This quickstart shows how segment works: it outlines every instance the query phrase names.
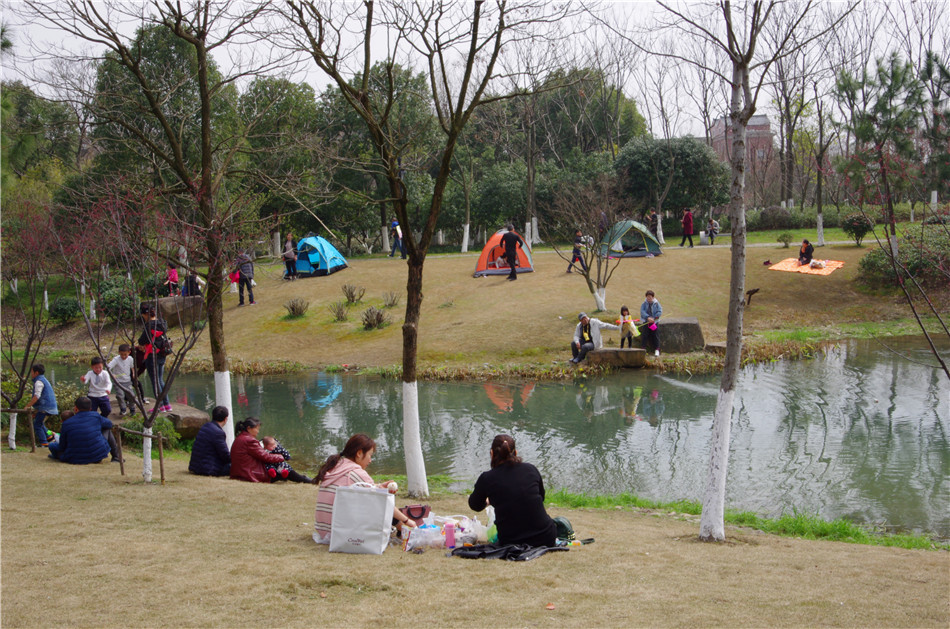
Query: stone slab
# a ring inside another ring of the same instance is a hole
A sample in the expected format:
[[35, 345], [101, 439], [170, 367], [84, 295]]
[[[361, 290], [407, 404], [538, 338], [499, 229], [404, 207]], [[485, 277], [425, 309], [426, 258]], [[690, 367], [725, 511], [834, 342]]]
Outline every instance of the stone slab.
[[[661, 353], [686, 353], [703, 350], [705, 346], [704, 338], [697, 317], [664, 317], [659, 320], [658, 329]], [[644, 342], [644, 335], [640, 335], [641, 346]]]
[[171, 328], [191, 323], [204, 317], [205, 313], [203, 297], [198, 295], [195, 296], [174, 296], [157, 299], [157, 309], [160, 318], [165, 320], [167, 326]]
[[634, 348], [630, 349], [622, 349], [604, 348], [589, 352], [586, 356], [586, 360], [591, 365], [607, 365], [616, 368], [639, 368], [644, 366], [646, 361], [646, 350]]

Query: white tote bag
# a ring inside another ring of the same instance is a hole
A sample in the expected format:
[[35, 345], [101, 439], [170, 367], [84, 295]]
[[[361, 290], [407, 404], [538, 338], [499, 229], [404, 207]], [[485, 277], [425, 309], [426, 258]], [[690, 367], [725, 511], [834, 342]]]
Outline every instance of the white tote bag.
[[395, 502], [395, 496], [387, 490], [363, 483], [337, 489], [333, 509], [329, 551], [356, 554], [382, 554], [389, 542], [390, 534]]

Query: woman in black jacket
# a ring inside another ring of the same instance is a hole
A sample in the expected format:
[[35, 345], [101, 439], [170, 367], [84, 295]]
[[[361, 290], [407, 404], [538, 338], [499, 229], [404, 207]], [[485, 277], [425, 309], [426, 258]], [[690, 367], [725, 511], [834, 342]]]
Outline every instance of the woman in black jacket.
[[495, 521], [498, 532], [498, 543], [502, 545], [515, 544], [550, 547], [556, 545], [556, 524], [546, 512], [543, 504], [545, 492], [540, 472], [531, 464], [523, 462], [517, 453], [514, 438], [502, 433], [494, 438], [491, 448], [491, 470], [481, 473], [469, 498], [469, 507], [476, 512], [481, 511], [490, 503], [495, 509]]

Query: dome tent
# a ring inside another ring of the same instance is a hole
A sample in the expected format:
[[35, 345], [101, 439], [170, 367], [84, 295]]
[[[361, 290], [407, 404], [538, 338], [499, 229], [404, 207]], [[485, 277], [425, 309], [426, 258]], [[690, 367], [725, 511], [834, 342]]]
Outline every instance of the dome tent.
[[641, 257], [661, 255], [662, 251], [658, 242], [646, 226], [636, 221], [630, 220], [622, 220], [613, 225], [601, 241], [599, 254], [603, 257]]
[[[504, 248], [501, 242], [501, 238], [508, 230], [501, 229], [491, 236], [486, 243], [479, 257], [473, 277], [480, 277], [488, 275], [507, 275], [511, 272], [504, 255]], [[533, 272], [533, 263], [529, 249], [518, 246], [517, 251], [517, 264], [516, 273], [522, 273]]]
[[325, 238], [309, 233], [298, 242], [297, 247], [298, 255], [296, 265], [297, 273], [301, 276], [322, 276], [334, 273], [347, 267], [347, 261]]

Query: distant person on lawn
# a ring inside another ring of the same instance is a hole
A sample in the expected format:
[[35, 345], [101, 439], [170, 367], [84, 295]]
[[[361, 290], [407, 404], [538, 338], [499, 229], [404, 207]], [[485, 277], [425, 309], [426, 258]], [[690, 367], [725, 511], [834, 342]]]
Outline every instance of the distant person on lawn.
[[514, 226], [510, 223], [507, 227], [507, 232], [501, 237], [501, 244], [504, 248], [505, 252], [505, 257], [510, 269], [510, 273], [506, 280], [511, 281], [517, 280], [517, 274], [518, 260], [517, 249], [520, 245], [524, 249], [526, 246], [523, 240], [514, 230]]
[[603, 347], [601, 329], [621, 330], [620, 326], [589, 318], [587, 314], [582, 312], [578, 316], [579, 322], [576, 327], [571, 347], [573, 358], [569, 361], [575, 365], [584, 360], [588, 352]]
[[228, 409], [223, 406], [216, 406], [212, 411], [210, 421], [201, 426], [193, 444], [189, 464], [189, 470], [192, 474], [207, 476], [229, 476], [230, 472], [231, 458], [224, 429], [229, 417]]
[[807, 265], [811, 263], [813, 256], [814, 248], [807, 239], [804, 239], [800, 249], [798, 261], [800, 266]]

